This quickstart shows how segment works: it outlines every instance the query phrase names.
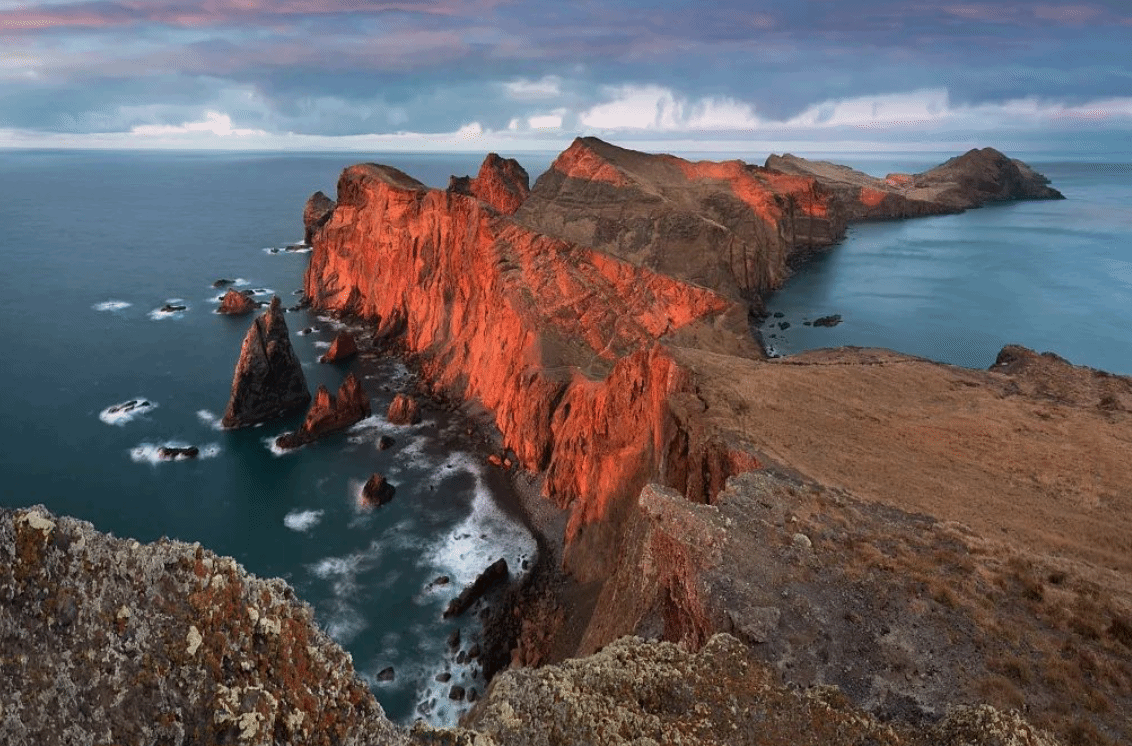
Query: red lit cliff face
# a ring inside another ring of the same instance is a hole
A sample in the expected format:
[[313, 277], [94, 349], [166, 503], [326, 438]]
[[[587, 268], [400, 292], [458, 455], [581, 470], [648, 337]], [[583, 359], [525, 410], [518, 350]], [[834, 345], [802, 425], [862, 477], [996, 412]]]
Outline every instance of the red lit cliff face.
[[627, 261], [714, 290], [732, 299], [751, 299], [780, 286], [789, 274], [789, 267], [815, 251], [835, 244], [845, 233], [845, 219], [832, 191], [811, 177], [780, 173], [736, 161], [695, 163], [671, 156], [657, 156], [620, 148], [593, 138], [579, 138], [557, 158], [549, 171], [538, 179], [528, 199], [516, 213], [517, 221], [539, 232], [602, 250]]
[[573, 568], [583, 576], [595, 576], [615, 553], [619, 506], [632, 499], [650, 477], [711, 473], [698, 465], [673, 467], [666, 462], [670, 455], [706, 457], [712, 450], [695, 436], [691, 447], [671, 443], [689, 441], [668, 401], [673, 393], [689, 390], [690, 382], [659, 339], [681, 335], [758, 356], [746, 330], [745, 311], [723, 296], [587, 248], [535, 233], [473, 197], [452, 191], [431, 190], [396, 169], [369, 164], [347, 168], [338, 185], [339, 201], [332, 217], [317, 233], [304, 287], [315, 307], [353, 314], [372, 320], [379, 334], [392, 335], [419, 359], [431, 385], [465, 399], [478, 398], [493, 414], [506, 443], [526, 468], [546, 472], [546, 495], [572, 510], [568, 537], [573, 546], [601, 549], [573, 553]]
[[513, 214], [526, 199], [529, 194], [529, 175], [516, 159], [504, 159], [491, 152], [485, 159], [476, 178], [462, 177], [451, 177], [449, 191], [473, 197], [506, 215]]

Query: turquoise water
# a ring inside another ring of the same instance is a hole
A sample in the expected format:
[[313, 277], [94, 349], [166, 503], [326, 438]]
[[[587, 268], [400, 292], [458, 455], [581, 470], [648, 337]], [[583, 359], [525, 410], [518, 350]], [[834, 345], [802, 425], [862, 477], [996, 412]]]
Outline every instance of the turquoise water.
[[[820, 347], [849, 345], [885, 347], [967, 367], [988, 368], [1003, 345], [1012, 343], [1059, 354], [1074, 363], [1132, 375], [1132, 165], [1060, 161], [1032, 162], [1068, 198], [1064, 200], [994, 204], [965, 214], [853, 225], [845, 241], [796, 273], [781, 290], [767, 299], [768, 311], [782, 313], [782, 318], [769, 317], [762, 327], [765, 340], [782, 355]], [[909, 159], [898, 162], [870, 160], [846, 161], [858, 169], [881, 176], [891, 171], [919, 171], [939, 162], [938, 158]], [[804, 321], [839, 313], [844, 322], [831, 328], [803, 326]]]
[[[0, 504], [15, 506], [37, 503], [91, 521], [100, 529], [144, 540], [173, 536], [237, 558], [253, 573], [289, 579], [333, 637], [344, 645], [392, 718], [412, 720], [423, 702], [437, 701], [423, 713], [433, 722], [452, 722], [460, 711], [433, 677], [448, 668], [455, 682], [482, 690], [473, 665], [456, 666], [445, 639], [455, 624], [440, 620], [445, 603], [493, 559], [503, 556], [514, 569], [535, 552], [531, 536], [496, 506], [493, 496], [505, 485], [484, 464], [485, 453], [464, 434], [468, 423], [428, 410], [420, 426], [393, 428], [382, 417], [395, 392], [410, 386], [409, 373], [393, 360], [358, 366], [377, 415], [349, 432], [282, 456], [267, 447], [272, 437], [297, 425], [297, 418], [231, 433], [218, 430], [240, 345], [251, 319], [217, 316], [216, 278], [237, 279], [265, 300], [277, 292], [286, 306], [296, 302], [307, 254], [268, 251], [301, 240], [303, 202], [317, 188], [332, 194], [340, 169], [354, 162], [378, 159], [400, 167], [429, 184], [443, 186], [451, 173], [475, 173], [481, 159], [461, 156], [285, 155], [41, 152], [2, 152], [0, 156], [0, 255], [0, 337], [6, 345], [0, 376], [4, 415], [0, 439]], [[347, 371], [316, 363], [336, 331], [333, 323], [304, 311], [286, 316], [311, 389], [321, 382], [335, 389]], [[362, 510], [355, 502], [359, 487], [376, 470], [398, 487], [394, 501], [378, 510]], [[196, 444], [203, 452], [196, 461], [156, 462], [151, 456], [164, 443]], [[157, 406], [128, 422], [103, 413], [112, 404], [143, 398]], [[465, 650], [478, 635], [473, 614], [462, 623]], [[188, 306], [183, 313], [163, 314], [157, 310], [172, 299]], [[392, 435], [398, 444], [386, 452], [374, 447], [379, 435]], [[377, 673], [390, 664], [396, 672], [393, 682], [377, 682]], [[429, 581], [447, 574], [453, 583], [427, 591]]]
[[[249, 320], [217, 316], [214, 280], [223, 277], [294, 303], [307, 255], [269, 251], [299, 240], [303, 202], [316, 188], [331, 194], [344, 166], [367, 159], [393, 164], [433, 186], [445, 186], [450, 174], [476, 173], [481, 158], [459, 155], [31, 152], [0, 152], [0, 337], [6, 345], [0, 376], [4, 415], [0, 438], [0, 505], [44, 503], [52, 510], [90, 520], [100, 529], [148, 541], [167, 534], [235, 557], [257, 575], [285, 577], [315, 608], [318, 619], [349, 651], [392, 718], [453, 722], [459, 711], [433, 677], [447, 668], [456, 682], [481, 689], [470, 665], [458, 666], [445, 642], [452, 625], [439, 618], [448, 599], [500, 555], [515, 567], [534, 552], [533, 539], [496, 505], [500, 476], [483, 465], [485, 453], [463, 435], [468, 424], [431, 410], [417, 427], [393, 428], [380, 416], [396, 391], [411, 387], [410, 374], [393, 360], [355, 363], [378, 414], [350, 432], [286, 455], [275, 455], [267, 444], [296, 419], [231, 433], [215, 427], [226, 404], [233, 369]], [[984, 368], [1007, 341], [1055, 351], [1075, 362], [1132, 374], [1128, 310], [1132, 305], [1132, 173], [1127, 165], [1053, 161], [1036, 163], [1070, 199], [996, 206], [956, 216], [854, 226], [847, 241], [798, 273], [768, 304], [792, 325], [771, 341], [784, 352], [837, 344], [876, 345]], [[335, 333], [334, 323], [304, 311], [286, 316], [309, 383], [336, 387], [346, 371], [315, 363]], [[376, 470], [398, 487], [394, 502], [376, 511], [357, 507], [357, 489]], [[852, 162], [870, 173], [918, 170], [946, 159], [944, 154]], [[203, 448], [199, 460], [170, 463], [152, 461], [154, 448], [170, 441]], [[103, 414], [107, 407], [139, 397], [157, 406], [128, 422]], [[845, 322], [831, 330], [803, 327], [802, 320], [840, 312]], [[546, 168], [554, 155], [519, 156], [533, 177]], [[393, 435], [398, 445], [387, 452], [375, 449], [379, 435]], [[178, 298], [188, 310], [162, 315], [158, 308]], [[469, 619], [462, 630], [466, 649], [479, 632]], [[377, 673], [390, 664], [397, 673], [393, 682], [377, 682]], [[442, 574], [453, 578], [447, 587], [429, 590], [428, 583]]]

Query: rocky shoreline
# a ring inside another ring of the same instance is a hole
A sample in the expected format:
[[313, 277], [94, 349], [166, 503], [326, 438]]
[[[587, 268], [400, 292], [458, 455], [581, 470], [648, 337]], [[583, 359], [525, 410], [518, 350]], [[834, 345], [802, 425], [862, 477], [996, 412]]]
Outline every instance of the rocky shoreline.
[[[393, 729], [367, 691], [356, 695], [347, 661], [323, 703], [347, 691], [352, 705], [304, 731], [295, 698], [323, 683], [321, 669], [278, 677], [253, 656], [272, 653], [256, 635], [262, 608], [280, 609], [269, 593], [252, 600], [202, 595], [188, 586], [259, 588], [236, 567], [219, 581], [198, 569], [208, 553], [162, 566], [198, 606], [170, 608], [132, 579], [168, 542], [128, 546], [38, 508], [0, 514], [0, 589], [8, 594], [0, 632], [45, 651], [43, 671], [59, 669], [79, 647], [37, 631], [55, 625], [63, 589], [77, 587], [83, 609], [108, 566], [65, 559], [79, 534], [90, 547], [109, 542], [129, 571], [112, 576], [120, 597], [164, 615], [156, 628], [221, 662], [203, 671], [190, 659], [156, 666], [169, 682], [140, 719], [183, 724], [161, 735], [172, 743], [229, 739], [241, 743], [782, 743], [806, 736], [828, 744], [1114, 744], [1132, 735], [1132, 549], [1132, 503], [1132, 379], [1070, 365], [1056, 356], [1007, 346], [989, 371], [962, 369], [885, 350], [841, 348], [769, 360], [749, 333], [763, 293], [780, 285], [800, 261], [837, 243], [849, 221], [948, 213], [996, 200], [1062, 197], [1031, 169], [990, 149], [970, 152], [924, 174], [874, 178], [832, 165], [775, 155], [762, 167], [643, 154], [586, 137], [575, 142], [531, 188], [519, 163], [489, 155], [478, 175], [437, 191], [390, 167], [363, 163], [342, 173], [336, 202], [315, 194], [304, 213], [312, 252], [303, 288], [314, 309], [347, 317], [371, 330], [376, 345], [413, 361], [429, 394], [482, 420], [494, 459], [517, 488], [511, 509], [539, 536], [539, 561], [488, 621], [484, 668], [500, 671], [461, 729]], [[69, 716], [97, 737], [134, 733], [105, 714], [30, 712], [27, 690], [0, 696], [0, 728], [31, 724], [51, 737]], [[219, 636], [202, 633], [197, 617], [220, 623]], [[217, 716], [237, 686], [239, 711]], [[110, 616], [83, 618], [96, 637]], [[272, 682], [246, 676], [245, 657]], [[257, 319], [245, 347], [264, 337]], [[0, 668], [15, 686], [16, 660]], [[126, 687], [117, 680], [81, 686]]]

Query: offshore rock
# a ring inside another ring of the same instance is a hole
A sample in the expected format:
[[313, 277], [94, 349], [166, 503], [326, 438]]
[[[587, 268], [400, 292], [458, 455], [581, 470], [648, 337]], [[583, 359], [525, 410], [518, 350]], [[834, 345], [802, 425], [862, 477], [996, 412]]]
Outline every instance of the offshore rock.
[[263, 316], [255, 318], [244, 340], [236, 366], [228, 405], [222, 423], [225, 428], [236, 428], [257, 424], [302, 408], [310, 402], [310, 396], [300, 362], [291, 345], [284, 315], [277, 295]]
[[339, 363], [354, 357], [358, 352], [356, 341], [353, 335], [348, 331], [341, 331], [336, 336], [332, 342], [328, 351], [320, 357], [320, 362], [325, 363]]
[[417, 425], [421, 420], [420, 405], [414, 397], [403, 393], [398, 393], [394, 398], [387, 411], [387, 419], [391, 424], [400, 425]]
[[310, 606], [298, 600], [283, 580], [263, 580], [249, 574], [236, 562], [193, 545], [164, 539], [146, 545], [100, 533], [88, 523], [51, 514], [40, 506], [27, 509], [0, 509], [0, 637], [3, 641], [0, 670], [0, 744], [236, 744], [264, 746], [282, 742], [326, 745], [406, 744], [406, 736], [385, 718], [381, 708], [353, 668], [350, 657], [316, 625]]
[[370, 399], [354, 374], [350, 372], [340, 386], [337, 395], [331, 395], [324, 385], [320, 385], [313, 402], [300, 429], [293, 433], [288, 433], [277, 438], [276, 443], [279, 447], [290, 449], [309, 443], [330, 433], [343, 430], [371, 415]]
[[304, 229], [304, 243], [311, 246], [315, 233], [330, 219], [336, 204], [321, 191], [316, 191], [308, 200], [305, 206], [303, 215]]
[[476, 178], [462, 177], [451, 177], [449, 191], [463, 195], [472, 196], [503, 214], [508, 215], [513, 214], [526, 199], [529, 194], [529, 175], [516, 159], [504, 159], [493, 153], [489, 153], [483, 163]]
[[388, 482], [382, 474], [373, 473], [362, 488], [362, 497], [365, 503], [371, 506], [379, 507], [391, 501], [395, 494], [395, 487]]
[[257, 308], [257, 302], [248, 296], [231, 288], [229, 288], [223, 297], [217, 313], [229, 315], [244, 315], [251, 312]]

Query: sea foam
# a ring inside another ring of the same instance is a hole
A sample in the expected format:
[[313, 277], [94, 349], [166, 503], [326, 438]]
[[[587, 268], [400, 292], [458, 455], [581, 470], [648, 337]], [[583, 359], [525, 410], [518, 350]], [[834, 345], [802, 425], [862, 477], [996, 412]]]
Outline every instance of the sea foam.
[[93, 305], [92, 308], [97, 311], [108, 312], [120, 311], [131, 306], [130, 302], [112, 299], [107, 301], [101, 302]]
[[299, 532], [304, 532], [308, 531], [320, 523], [324, 512], [323, 510], [317, 510], [309, 509], [307, 510], [295, 510], [287, 513], [284, 519], [284, 525], [291, 530]]

